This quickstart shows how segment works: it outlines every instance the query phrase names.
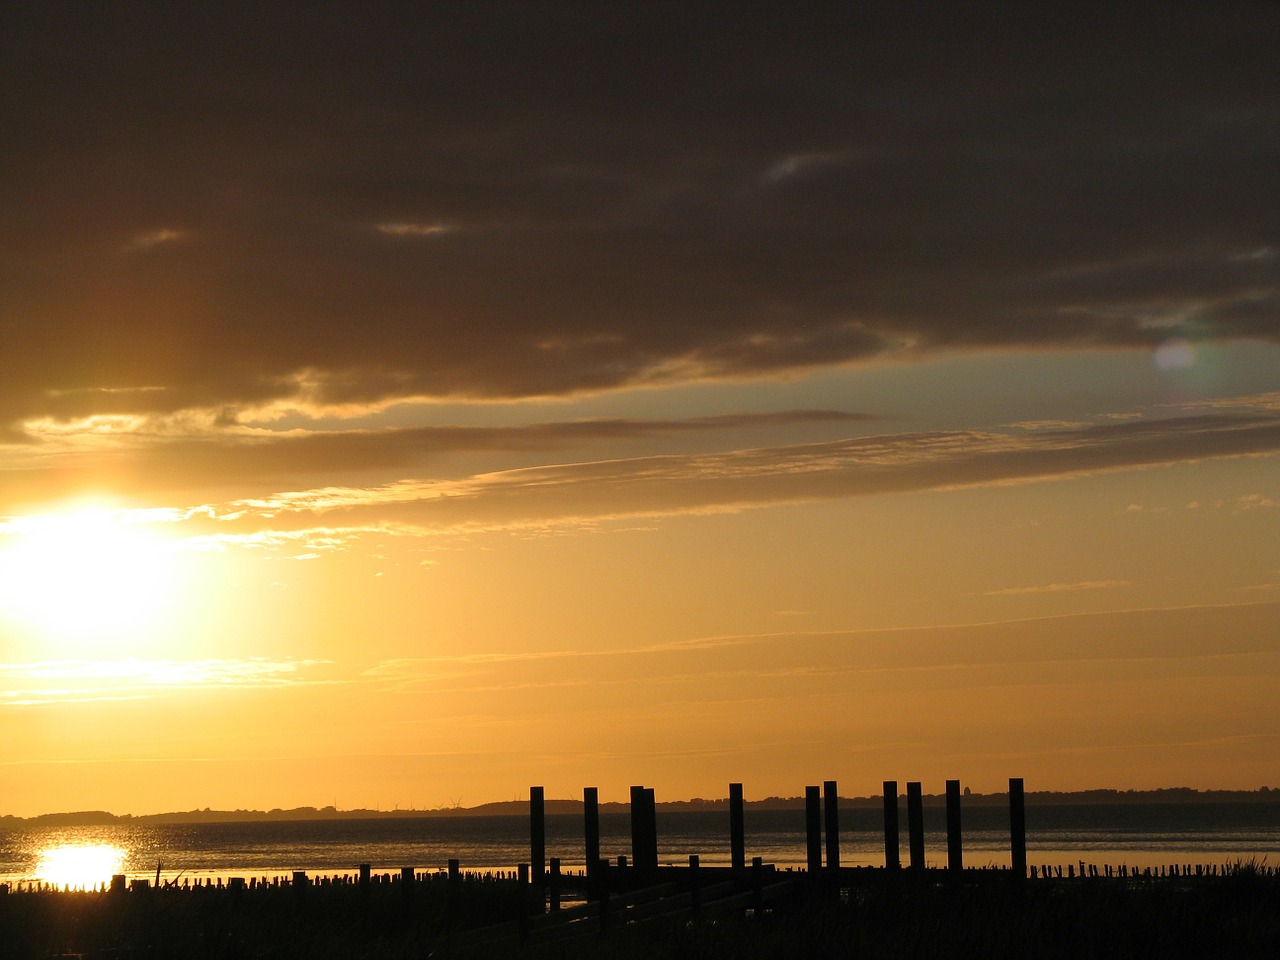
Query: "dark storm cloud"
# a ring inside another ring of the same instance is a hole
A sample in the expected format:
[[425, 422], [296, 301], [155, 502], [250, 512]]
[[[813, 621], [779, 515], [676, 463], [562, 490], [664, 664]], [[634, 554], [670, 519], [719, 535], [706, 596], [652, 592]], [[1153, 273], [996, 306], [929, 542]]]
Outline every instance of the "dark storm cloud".
[[872, 6], [745, 8], [730, 21], [715, 7], [651, 4], [212, 5], [7, 3], [0, 17], [0, 202], [1, 420], [260, 405], [284, 398], [359, 404], [403, 396], [516, 396], [562, 394], [665, 379], [756, 376], [898, 351], [980, 346], [1151, 345], [1174, 331], [1204, 337], [1280, 337], [1274, 198], [1280, 194], [1280, 112], [1274, 66], [1280, 26], [1268, 5], [1116, 12], [1090, 7], [1018, 16]]

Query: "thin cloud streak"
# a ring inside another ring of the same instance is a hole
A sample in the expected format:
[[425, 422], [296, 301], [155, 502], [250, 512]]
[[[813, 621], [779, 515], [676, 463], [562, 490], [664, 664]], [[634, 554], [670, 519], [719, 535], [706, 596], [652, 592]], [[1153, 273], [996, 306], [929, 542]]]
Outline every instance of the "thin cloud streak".
[[424, 534], [571, 525], [635, 517], [714, 513], [875, 494], [1032, 482], [1228, 457], [1270, 456], [1280, 452], [1280, 418], [1266, 414], [1221, 413], [1159, 420], [1109, 422], [1085, 428], [1013, 433], [958, 431], [872, 436], [792, 446], [748, 449], [716, 454], [659, 456], [541, 466], [478, 475], [455, 481], [407, 480], [372, 488], [333, 487], [299, 491], [199, 508], [192, 516], [211, 516], [209, 533], [231, 533], [225, 527], [266, 525], [275, 531], [391, 525], [401, 534], [416, 528]]
[[252, 689], [275, 688], [333, 682], [308, 675], [318, 669], [332, 666], [332, 662], [320, 660], [216, 659], [187, 660], [126, 658], [115, 660], [79, 659], [0, 664], [0, 707], [30, 706], [54, 703], [125, 699], [147, 699], [166, 691], [172, 692], [202, 689]]

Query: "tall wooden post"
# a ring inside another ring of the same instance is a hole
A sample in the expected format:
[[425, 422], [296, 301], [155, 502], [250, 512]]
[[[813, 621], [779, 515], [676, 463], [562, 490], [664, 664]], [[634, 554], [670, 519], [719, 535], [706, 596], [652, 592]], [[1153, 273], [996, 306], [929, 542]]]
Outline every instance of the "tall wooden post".
[[1025, 814], [1024, 785], [1024, 778], [1009, 778], [1010, 827], [1011, 839], [1011, 870], [1016, 879], [1025, 879], [1027, 871]]
[[644, 804], [645, 858], [645, 866], [647, 870], [656, 871], [659, 864], [657, 823], [656, 818], [656, 800], [654, 788], [644, 788]]
[[946, 780], [946, 818], [948, 861], [948, 869], [954, 878], [958, 878], [963, 868], [961, 823], [961, 789], [959, 780]]
[[900, 868], [899, 823], [898, 814], [898, 790], [897, 781], [883, 781], [883, 792], [885, 865], [888, 870], [896, 870]]
[[534, 884], [541, 888], [544, 882], [546, 866], [545, 853], [545, 811], [544, 790], [543, 786], [532, 786], [530, 790], [530, 826], [531, 848], [531, 866]]
[[821, 808], [820, 788], [815, 785], [805, 787], [806, 810], [807, 868], [811, 876], [815, 877], [821, 872], [822, 862]]
[[743, 787], [742, 783], [729, 783], [731, 865], [734, 872], [741, 872], [745, 870], [745, 832]]
[[594, 876], [600, 857], [600, 837], [598, 791], [598, 787], [585, 787], [584, 792], [584, 820], [586, 871], [589, 878]]
[[907, 782], [907, 803], [909, 842], [909, 864], [912, 871], [923, 871], [925, 867], [925, 851], [923, 818], [922, 785], [917, 781]]
[[643, 824], [645, 819], [644, 810], [645, 804], [644, 787], [640, 785], [632, 785], [629, 792], [630, 806], [631, 838], [631, 863], [638, 870], [644, 862], [644, 853], [645, 845]]
[[825, 827], [826, 853], [826, 865], [829, 870], [838, 870], [840, 863], [839, 836], [838, 792], [837, 781], [824, 781], [823, 788]]

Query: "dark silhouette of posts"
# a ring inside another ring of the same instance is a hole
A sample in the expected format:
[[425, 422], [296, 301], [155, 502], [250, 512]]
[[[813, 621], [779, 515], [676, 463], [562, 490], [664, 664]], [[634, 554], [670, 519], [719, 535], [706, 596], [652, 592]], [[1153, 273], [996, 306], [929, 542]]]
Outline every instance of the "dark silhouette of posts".
[[610, 901], [609, 878], [610, 865], [608, 860], [601, 859], [596, 865], [593, 882], [590, 886], [594, 889], [595, 896], [598, 902], [599, 910], [599, 926], [602, 933], [607, 929], [609, 918], [609, 905]]
[[644, 861], [643, 851], [645, 846], [643, 825], [644, 815], [644, 787], [640, 785], [631, 785], [629, 793], [630, 805], [631, 841], [631, 863], [638, 868]]
[[646, 846], [646, 855], [645, 868], [656, 872], [659, 864], [657, 823], [656, 818], [656, 803], [655, 790], [647, 787], [644, 792], [644, 823]]
[[529, 918], [530, 904], [529, 884], [530, 880], [530, 864], [520, 863], [517, 866], [517, 877], [519, 888], [519, 894], [517, 900], [517, 920], [519, 941], [523, 944], [528, 938], [530, 926]]
[[806, 811], [807, 867], [811, 876], [815, 876], [821, 871], [822, 863], [821, 808], [820, 788], [815, 785], [805, 787]]
[[1024, 785], [1024, 778], [1009, 778], [1009, 793], [1011, 848], [1011, 870], [1016, 879], [1025, 879], [1027, 872], [1025, 814]]
[[691, 914], [695, 919], [700, 914], [701, 904], [700, 857], [696, 854], [690, 854], [688, 860], [689, 869], [688, 873], [689, 901]]
[[534, 884], [541, 888], [544, 882], [546, 864], [545, 857], [545, 811], [544, 790], [543, 786], [532, 786], [530, 790], [530, 826], [531, 848], [531, 866]]
[[838, 797], [837, 781], [824, 781], [823, 788], [826, 852], [826, 865], [829, 870], [837, 870], [840, 865]]
[[946, 817], [948, 864], [948, 869], [953, 877], [959, 877], [963, 868], [961, 825], [961, 789], [959, 780], [946, 780]]
[[745, 831], [743, 785], [739, 783], [729, 783], [729, 790], [731, 863], [734, 873], [740, 873], [745, 870]]
[[925, 867], [925, 855], [922, 792], [921, 782], [907, 782], [907, 802], [909, 845], [909, 864], [912, 871], [923, 871]]
[[885, 852], [885, 865], [888, 870], [896, 870], [900, 868], [899, 826], [898, 811], [898, 787], [896, 781], [883, 781], [884, 836]]
[[630, 790], [632, 838], [632, 864], [637, 871], [654, 871], [658, 865], [656, 817], [656, 803], [653, 789], [640, 786], [632, 786]]
[[594, 876], [600, 857], [600, 834], [598, 792], [598, 787], [585, 787], [584, 792], [584, 820], [586, 871], [589, 878]]

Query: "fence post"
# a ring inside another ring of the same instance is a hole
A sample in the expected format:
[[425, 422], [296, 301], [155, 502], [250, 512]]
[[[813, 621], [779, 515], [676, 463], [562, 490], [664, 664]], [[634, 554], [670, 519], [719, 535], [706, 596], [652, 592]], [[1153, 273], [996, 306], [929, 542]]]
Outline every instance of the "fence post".
[[540, 786], [532, 786], [530, 790], [530, 812], [531, 866], [534, 884], [541, 892], [544, 882], [546, 864], [545, 853], [545, 811], [544, 788]]
[[953, 878], [959, 879], [963, 868], [961, 822], [961, 789], [959, 780], [946, 780], [946, 817], [948, 860], [948, 869]]
[[745, 836], [743, 786], [741, 783], [729, 783], [731, 863], [733, 871], [738, 874], [745, 870]]
[[827, 869], [833, 871], [840, 869], [838, 797], [837, 781], [832, 780], [824, 781], [823, 788], [825, 824], [826, 856]]
[[807, 867], [811, 878], [816, 878], [821, 871], [822, 863], [821, 808], [819, 787], [814, 785], [805, 787], [806, 809]]
[[584, 792], [584, 816], [586, 871], [588, 878], [592, 878], [597, 867], [600, 856], [600, 836], [598, 794], [598, 787], [585, 787]]
[[1026, 839], [1024, 782], [1023, 778], [1009, 778], [1010, 825], [1011, 835], [1011, 869], [1015, 878], [1020, 880], [1026, 878]]
[[907, 801], [909, 844], [909, 864], [912, 871], [923, 871], [925, 867], [925, 855], [922, 792], [922, 784], [917, 781], [909, 781], [907, 785]]
[[884, 840], [886, 869], [894, 871], [900, 868], [899, 823], [898, 812], [898, 791], [897, 780], [883, 781]]

